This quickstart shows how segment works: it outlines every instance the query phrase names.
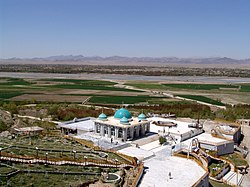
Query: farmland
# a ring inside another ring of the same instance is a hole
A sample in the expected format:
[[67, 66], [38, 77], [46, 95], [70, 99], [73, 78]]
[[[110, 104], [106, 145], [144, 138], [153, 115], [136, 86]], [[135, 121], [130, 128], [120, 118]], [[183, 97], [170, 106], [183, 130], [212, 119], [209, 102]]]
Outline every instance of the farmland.
[[121, 103], [127, 104], [131, 104], [144, 102], [144, 103], [152, 100], [159, 99], [159, 97], [141, 96], [94, 96], [88, 101], [91, 103], [108, 104], [123, 104]]
[[47, 101], [52, 102], [72, 102], [81, 103], [90, 97], [94, 95], [99, 95], [104, 91], [110, 94], [110, 96], [115, 95], [122, 95], [121, 93], [128, 95], [131, 93], [132, 97], [142, 93], [142, 91], [123, 88], [115, 87], [115, 82], [108, 81], [90, 80], [68, 79], [33, 79], [11, 78], [1, 78], [0, 87], [0, 100], [27, 101], [31, 101], [33, 100], [45, 102]]
[[198, 101], [207, 103], [215, 105], [224, 106], [226, 105], [222, 103], [222, 102], [208, 98], [208, 97], [197, 95], [178, 95], [178, 96], [183, 98], [190, 99]]

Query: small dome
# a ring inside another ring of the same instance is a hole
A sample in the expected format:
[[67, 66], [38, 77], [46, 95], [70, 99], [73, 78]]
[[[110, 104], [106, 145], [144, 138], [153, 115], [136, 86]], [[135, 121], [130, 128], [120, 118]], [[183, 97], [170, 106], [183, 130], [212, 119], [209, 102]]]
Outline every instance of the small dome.
[[119, 119], [120, 119], [124, 117], [128, 118], [126, 119], [131, 119], [132, 118], [131, 114], [127, 109], [123, 108], [120, 109], [115, 112], [114, 118]]
[[146, 120], [146, 118], [145, 114], [141, 113], [138, 117], [139, 120]]
[[121, 124], [129, 124], [129, 121], [125, 116], [121, 118], [120, 121]]
[[98, 117], [99, 120], [107, 120], [107, 116], [103, 113], [101, 113]]

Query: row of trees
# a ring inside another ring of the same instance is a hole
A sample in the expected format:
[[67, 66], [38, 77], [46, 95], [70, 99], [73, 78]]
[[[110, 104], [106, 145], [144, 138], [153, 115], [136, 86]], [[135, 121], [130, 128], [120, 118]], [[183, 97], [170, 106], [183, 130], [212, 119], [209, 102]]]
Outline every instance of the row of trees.
[[125, 66], [93, 65], [84, 65], [48, 64], [22, 64], [24, 65], [18, 64], [2, 64], [0, 67], [0, 71], [5, 72], [34, 72], [57, 73], [91, 73], [114, 74], [130, 74], [152, 76], [152, 75], [159, 76], [186, 76], [190, 75], [194, 76], [220, 76], [243, 77], [250, 77], [250, 71], [249, 69], [217, 68], [198, 68], [176, 67], [164, 67], [158, 68], [160, 67], [140, 66]]

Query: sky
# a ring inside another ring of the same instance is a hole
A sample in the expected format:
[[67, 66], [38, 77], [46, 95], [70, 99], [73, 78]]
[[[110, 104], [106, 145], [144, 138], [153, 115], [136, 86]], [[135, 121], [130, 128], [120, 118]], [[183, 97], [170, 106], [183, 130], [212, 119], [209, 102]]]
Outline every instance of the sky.
[[149, 57], [227, 57], [239, 59], [250, 58], [250, 0], [0, 0], [0, 58], [7, 58], [18, 57], [22, 58], [43, 57], [61, 55], [108, 56]]

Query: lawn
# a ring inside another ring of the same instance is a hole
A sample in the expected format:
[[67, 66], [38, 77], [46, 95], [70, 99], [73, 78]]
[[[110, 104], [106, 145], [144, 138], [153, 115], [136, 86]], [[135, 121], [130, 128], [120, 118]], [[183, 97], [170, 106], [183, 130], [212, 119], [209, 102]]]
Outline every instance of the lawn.
[[33, 186], [37, 187], [54, 186], [77, 186], [83, 183], [88, 181], [92, 181], [99, 178], [99, 175], [69, 175], [65, 174], [65, 175], [60, 174], [56, 174], [36, 173], [21, 173], [12, 177], [8, 180], [4, 179], [0, 181], [0, 186], [17, 186], [28, 187]]
[[247, 161], [239, 154], [237, 153], [233, 153], [231, 154], [226, 155], [224, 156], [220, 156], [223, 158], [231, 161], [236, 167], [239, 166], [245, 166], [247, 165]]
[[148, 101], [156, 98], [159, 99], [159, 97], [141, 96], [94, 96], [88, 101], [91, 103], [96, 103], [113, 104], [123, 104], [121, 103], [128, 104], [132, 104], [144, 102], [148, 102]]
[[215, 105], [224, 106], [226, 105], [221, 102], [216, 100], [214, 100], [212, 99], [204, 96], [196, 95], [176, 95], [183, 98], [190, 99], [203, 102]]

